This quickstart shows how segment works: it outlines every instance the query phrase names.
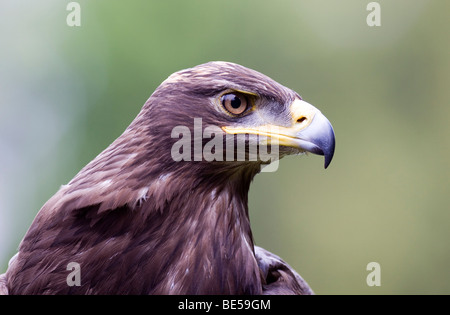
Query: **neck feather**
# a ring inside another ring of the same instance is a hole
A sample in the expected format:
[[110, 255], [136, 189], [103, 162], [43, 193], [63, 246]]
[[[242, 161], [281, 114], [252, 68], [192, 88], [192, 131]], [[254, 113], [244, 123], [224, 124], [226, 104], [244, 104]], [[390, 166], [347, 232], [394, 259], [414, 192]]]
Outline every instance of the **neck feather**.
[[[172, 175], [163, 179], [166, 188], [178, 186], [176, 190], [169, 195], [163, 196], [164, 192], [157, 187], [150, 187], [148, 196], [142, 205], [140, 210], [149, 215], [146, 221], [151, 235], [157, 235], [158, 241], [154, 242], [155, 246], [150, 250], [156, 255], [149, 260], [155, 264], [159, 264], [162, 276], [156, 293], [189, 294], [256, 294], [261, 293], [261, 286], [259, 270], [255, 259], [253, 242], [248, 214], [247, 201], [248, 188], [232, 181], [221, 187], [210, 188], [205, 183], [199, 184], [197, 188], [183, 186], [179, 183], [171, 185]], [[169, 255], [170, 262], [160, 262], [158, 257]], [[165, 200], [164, 204], [156, 205], [151, 200]]]

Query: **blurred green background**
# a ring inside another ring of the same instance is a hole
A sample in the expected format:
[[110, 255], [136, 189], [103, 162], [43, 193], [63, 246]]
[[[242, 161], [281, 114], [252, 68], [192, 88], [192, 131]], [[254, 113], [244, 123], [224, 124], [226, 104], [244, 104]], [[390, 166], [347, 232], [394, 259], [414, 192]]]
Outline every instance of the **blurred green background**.
[[[300, 93], [305, 100], [319, 108], [329, 119], [335, 128], [337, 144], [334, 160], [327, 170], [323, 170], [323, 159], [316, 156], [290, 157], [283, 159], [277, 172], [260, 174], [255, 179], [250, 192], [250, 213], [256, 243], [282, 257], [304, 277], [318, 294], [450, 294], [450, 166], [450, 101], [449, 89], [450, 75], [450, 2], [441, 0], [381, 0], [381, 27], [369, 27], [366, 23], [368, 0], [244, 1], [155, 1], [81, 0], [81, 27], [69, 27], [66, 23], [68, 0], [1, 0], [0, 7], [0, 273], [6, 270], [7, 264], [40, 207], [87, 163], [122, 133], [157, 86], [173, 72], [212, 60], [232, 61], [259, 71]], [[366, 265], [373, 261], [381, 264], [381, 287], [368, 287]]]

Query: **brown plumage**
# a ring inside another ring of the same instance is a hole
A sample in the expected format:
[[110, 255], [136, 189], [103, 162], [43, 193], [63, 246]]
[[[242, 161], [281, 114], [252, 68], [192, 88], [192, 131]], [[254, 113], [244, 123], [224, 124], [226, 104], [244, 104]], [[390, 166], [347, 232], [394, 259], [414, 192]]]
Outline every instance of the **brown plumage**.
[[[159, 86], [144, 105], [140, 113], [122, 135], [77, 174], [68, 184], [63, 186], [40, 210], [20, 245], [18, 254], [11, 260], [7, 272], [0, 276], [0, 293], [8, 294], [312, 294], [311, 290], [304, 280], [288, 265], [278, 257], [254, 245], [249, 221], [247, 199], [250, 182], [259, 171], [263, 160], [251, 161], [248, 157], [243, 161], [196, 161], [193, 152], [190, 161], [174, 161], [170, 149], [178, 139], [171, 136], [174, 126], [188, 126], [192, 132], [194, 118], [201, 118], [203, 127], [213, 125], [224, 129], [223, 134], [239, 134], [222, 128], [250, 128], [246, 140], [247, 146], [260, 131], [250, 131], [259, 126], [268, 123], [286, 128], [294, 126], [299, 136], [294, 145], [281, 142], [280, 156], [308, 151], [325, 155], [326, 165], [330, 162], [334, 151], [334, 135], [330, 124], [318, 125], [322, 115], [317, 111], [297, 117], [299, 111], [291, 108], [302, 100], [298, 94], [260, 73], [232, 63], [210, 62], [172, 75]], [[221, 107], [220, 97], [225, 93], [243, 93], [252, 99], [251, 107], [240, 115], [233, 115]], [[67, 266], [71, 261], [80, 264], [80, 285], [67, 285], [68, 273]], [[203, 139], [203, 145], [210, 139]]]

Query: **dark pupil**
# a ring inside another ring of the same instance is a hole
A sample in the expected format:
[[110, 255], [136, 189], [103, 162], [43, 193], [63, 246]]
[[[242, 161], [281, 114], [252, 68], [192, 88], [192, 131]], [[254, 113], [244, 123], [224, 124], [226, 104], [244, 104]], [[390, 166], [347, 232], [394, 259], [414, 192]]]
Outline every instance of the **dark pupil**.
[[233, 98], [230, 103], [231, 105], [234, 109], [238, 109], [239, 108], [241, 104], [241, 100], [237, 96], [233, 96]]

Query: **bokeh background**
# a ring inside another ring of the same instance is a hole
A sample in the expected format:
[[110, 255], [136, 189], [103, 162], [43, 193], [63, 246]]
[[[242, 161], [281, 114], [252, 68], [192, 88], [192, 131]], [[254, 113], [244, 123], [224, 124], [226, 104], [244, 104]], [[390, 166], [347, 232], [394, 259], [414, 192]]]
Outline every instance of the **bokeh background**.
[[[323, 159], [314, 155], [283, 158], [276, 173], [261, 173], [255, 179], [250, 192], [251, 220], [256, 243], [281, 256], [301, 274], [318, 294], [450, 294], [450, 169], [449, 165], [450, 145], [450, 39], [450, 2], [441, 0], [381, 0], [381, 27], [369, 27], [366, 23], [368, 0], [307, 0], [155, 1], [81, 0], [81, 27], [69, 27], [66, 23], [68, 0], [1, 0], [0, 5], [0, 273], [6, 270], [8, 262], [40, 207], [84, 166], [122, 133], [157, 86], [173, 72], [212, 60], [232, 61], [262, 72], [301, 94], [304, 99], [319, 108], [332, 121], [337, 139], [335, 158], [327, 170], [323, 170]], [[368, 287], [366, 265], [373, 261], [381, 265], [381, 287]]]

